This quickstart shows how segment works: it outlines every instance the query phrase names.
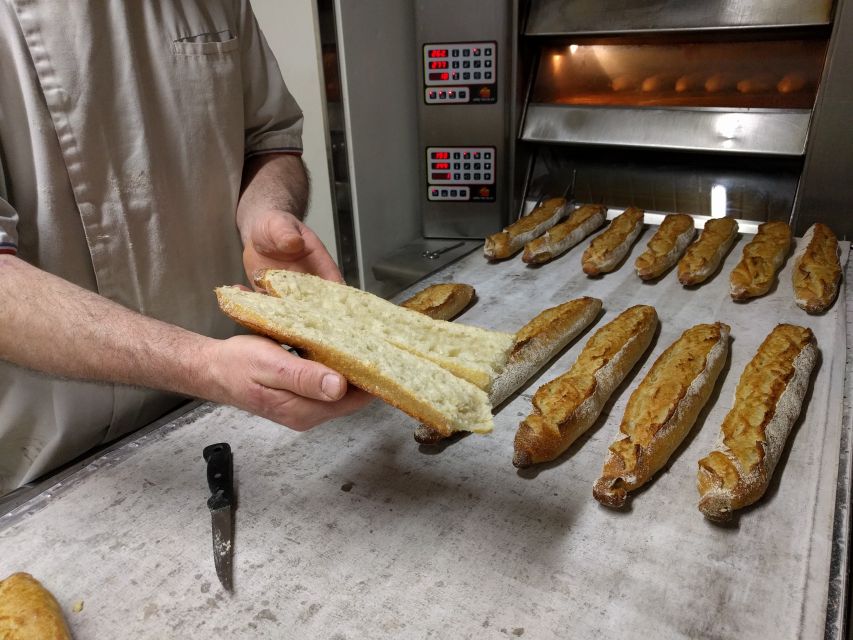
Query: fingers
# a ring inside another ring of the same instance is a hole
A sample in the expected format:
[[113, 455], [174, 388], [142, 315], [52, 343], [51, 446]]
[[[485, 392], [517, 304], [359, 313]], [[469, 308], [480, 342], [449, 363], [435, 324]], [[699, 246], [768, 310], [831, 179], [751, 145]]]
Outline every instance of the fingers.
[[257, 222], [251, 238], [252, 243], [257, 253], [279, 260], [292, 260], [300, 258], [306, 251], [305, 243], [299, 223], [292, 217], [280, 215], [264, 215]]
[[268, 346], [259, 350], [251, 363], [253, 370], [252, 377], [255, 382], [273, 390], [285, 390], [307, 398], [325, 402], [341, 400], [347, 390], [347, 382], [343, 376], [326, 366], [297, 356], [288, 352], [269, 341], [265, 341]]
[[260, 413], [266, 418], [298, 431], [304, 431], [332, 419], [352, 414], [360, 409], [372, 400], [372, 396], [361, 390], [351, 387], [345, 396], [336, 402], [325, 402], [297, 396], [290, 392], [271, 389], [265, 389], [263, 399], [266, 410]]

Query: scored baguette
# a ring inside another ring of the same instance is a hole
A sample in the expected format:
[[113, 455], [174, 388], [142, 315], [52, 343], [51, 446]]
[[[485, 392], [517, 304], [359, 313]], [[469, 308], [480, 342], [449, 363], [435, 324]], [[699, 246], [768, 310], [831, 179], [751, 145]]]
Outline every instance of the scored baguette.
[[[309, 357], [341, 373], [348, 381], [447, 435], [455, 431], [462, 430], [484, 433], [493, 429], [491, 406], [485, 391], [441, 366], [387, 340], [382, 333], [369, 331], [353, 320], [357, 313], [342, 306], [337, 313], [313, 312], [313, 304], [244, 290], [237, 287], [218, 287], [216, 291], [219, 306], [229, 317], [246, 327], [304, 351]], [[411, 331], [410, 339], [421, 337], [425, 343], [434, 340], [428, 331], [417, 332]], [[475, 345], [489, 351], [490, 340], [478, 343], [475, 339], [476, 333], [470, 333]], [[407, 311], [429, 323], [449, 324]], [[494, 353], [495, 358], [504, 359], [506, 354]]]
[[565, 373], [539, 388], [533, 398], [534, 411], [521, 423], [515, 436], [513, 463], [517, 468], [554, 460], [561, 454], [596, 421], [609, 397], [621, 383], [648, 347], [656, 330], [658, 322], [656, 311], [652, 306], [638, 305], [628, 309], [600, 329], [589, 339], [572, 367]]
[[255, 283], [269, 294], [303, 304], [304, 312], [313, 317], [344, 317], [349, 326], [383, 338], [395, 346], [430, 360], [487, 391], [504, 367], [508, 353], [514, 342], [514, 336], [460, 324], [431, 319], [417, 312], [403, 308], [367, 292], [310, 275], [283, 270], [263, 270], [255, 275]]
[[743, 300], [764, 295], [770, 290], [776, 278], [776, 274], [790, 251], [792, 237], [789, 225], [781, 221], [773, 221], [759, 225], [757, 234], [744, 248], [741, 261], [735, 266], [730, 275], [730, 295], [735, 300]]
[[471, 285], [458, 283], [441, 283], [429, 286], [408, 299], [400, 303], [400, 306], [416, 311], [434, 319], [445, 320], [451, 320], [469, 305], [475, 294], [475, 290]]
[[636, 207], [630, 207], [612, 221], [605, 231], [592, 240], [582, 257], [582, 269], [588, 275], [594, 276], [613, 271], [625, 257], [633, 244], [643, 229], [644, 210]]
[[71, 640], [71, 636], [62, 614], [61, 608], [51, 593], [37, 580], [27, 573], [15, 573], [0, 582], [0, 637], [4, 640]]
[[832, 306], [838, 292], [841, 275], [840, 252], [836, 236], [828, 226], [817, 222], [810, 227], [804, 236], [801, 247], [795, 254], [792, 280], [796, 304], [810, 314], [822, 313]]
[[522, 249], [527, 242], [536, 238], [559, 222], [568, 212], [567, 202], [565, 198], [553, 198], [546, 201], [527, 215], [507, 227], [501, 232], [491, 235], [485, 239], [484, 256], [490, 260], [507, 259]]
[[688, 247], [684, 255], [678, 263], [678, 281], [685, 286], [700, 284], [709, 278], [718, 268], [723, 258], [731, 247], [738, 233], [738, 224], [733, 218], [719, 218], [707, 220], [699, 238]]
[[730, 330], [728, 325], [717, 322], [712, 324], [699, 324], [687, 330], [660, 355], [644, 379], [630, 397], [620, 427], [617, 439], [610, 445], [601, 476], [594, 484], [593, 495], [601, 503], [610, 507], [620, 507], [625, 503], [628, 493], [645, 484], [663, 467], [690, 430], [702, 408], [710, 396], [727, 356]]
[[670, 214], [665, 217], [657, 231], [648, 243], [646, 251], [639, 256], [635, 262], [635, 268], [639, 277], [644, 280], [650, 280], [660, 276], [674, 266], [694, 236], [695, 232], [694, 222], [691, 216], [684, 214]]
[[530, 241], [525, 245], [522, 260], [529, 264], [543, 264], [561, 255], [587, 237], [606, 222], [606, 209], [603, 205], [588, 204], [580, 207], [572, 212], [567, 219], [554, 226], [540, 237]]
[[[582, 297], [545, 310], [528, 322], [516, 335], [516, 340], [511, 352], [505, 369], [492, 385], [489, 396], [493, 407], [497, 407], [528, 380], [557, 354], [597, 317], [602, 305], [601, 300], [589, 297]], [[436, 444], [447, 436], [426, 425], [420, 425], [416, 430], [414, 436], [416, 441], [422, 444]]]
[[738, 383], [732, 408], [723, 420], [716, 449], [699, 461], [697, 483], [700, 496], [699, 510], [712, 521], [725, 521], [731, 518], [733, 511], [754, 503], [764, 495], [780, 458], [787, 438], [800, 413], [811, 375], [817, 360], [817, 344], [811, 329], [781, 323], [768, 335], [744, 370]]

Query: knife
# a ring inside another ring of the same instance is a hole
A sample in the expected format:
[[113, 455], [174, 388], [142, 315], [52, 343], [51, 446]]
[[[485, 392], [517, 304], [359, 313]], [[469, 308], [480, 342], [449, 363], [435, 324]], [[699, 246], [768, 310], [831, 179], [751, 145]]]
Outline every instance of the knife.
[[207, 501], [207, 505], [211, 512], [212, 526], [213, 554], [216, 572], [224, 589], [232, 592], [233, 527], [233, 513], [234, 507], [232, 453], [228, 443], [219, 443], [204, 447], [203, 456], [207, 464], [207, 480], [212, 495]]

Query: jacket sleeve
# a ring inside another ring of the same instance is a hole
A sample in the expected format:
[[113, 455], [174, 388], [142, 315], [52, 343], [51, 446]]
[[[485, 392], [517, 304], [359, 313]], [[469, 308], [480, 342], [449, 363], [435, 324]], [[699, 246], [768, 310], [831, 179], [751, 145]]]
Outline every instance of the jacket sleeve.
[[16, 254], [18, 243], [17, 227], [18, 221], [18, 214], [8, 201], [7, 196], [6, 178], [2, 158], [0, 155], [0, 254]]

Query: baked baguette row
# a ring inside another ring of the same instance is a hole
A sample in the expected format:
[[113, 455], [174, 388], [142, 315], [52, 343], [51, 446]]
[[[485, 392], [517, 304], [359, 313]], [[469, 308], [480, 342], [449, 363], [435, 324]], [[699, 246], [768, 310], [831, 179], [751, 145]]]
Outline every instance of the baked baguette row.
[[603, 505], [620, 508], [626, 500], [627, 494], [645, 484], [662, 468], [690, 430], [702, 408], [710, 396], [727, 356], [730, 326], [718, 322], [711, 324], [699, 324], [687, 330], [661, 354], [643, 380], [630, 397], [620, 427], [617, 439], [610, 445], [601, 476], [594, 484], [593, 495]]
[[743, 300], [764, 295], [769, 291], [775, 280], [777, 272], [782, 265], [791, 248], [791, 229], [787, 223], [778, 221], [760, 224], [756, 235], [744, 248], [741, 261], [735, 266], [730, 275], [730, 295], [735, 300]]
[[725, 521], [731, 518], [733, 511], [754, 503], [764, 495], [792, 427], [798, 418], [818, 353], [815, 337], [810, 329], [781, 323], [768, 335], [742, 373], [735, 392], [734, 404], [722, 423], [717, 448], [700, 461], [697, 480], [700, 499], [698, 507], [707, 518], [716, 521]]
[[707, 221], [699, 238], [688, 247], [684, 255], [678, 263], [678, 281], [685, 286], [697, 285], [708, 279], [718, 268], [723, 258], [731, 247], [738, 233], [738, 224], [733, 218], [715, 218]]
[[456, 316], [469, 305], [475, 294], [475, 290], [471, 285], [458, 283], [441, 283], [428, 286], [410, 298], [402, 302], [400, 306], [416, 311], [434, 319], [443, 320], [450, 320]]
[[513, 463], [516, 467], [523, 467], [556, 459], [561, 454], [596, 421], [609, 397], [623, 380], [649, 346], [658, 324], [656, 311], [652, 306], [638, 305], [628, 309], [600, 329], [589, 339], [575, 362], [568, 371], [538, 389], [533, 398], [533, 412], [521, 423], [515, 436]]
[[536, 238], [559, 222], [568, 212], [567, 202], [565, 198], [553, 198], [546, 201], [527, 215], [507, 227], [501, 232], [491, 235], [485, 239], [484, 250], [485, 257], [490, 260], [496, 260], [509, 258], [523, 248], [526, 243]]
[[62, 614], [61, 608], [51, 593], [37, 580], [27, 573], [15, 573], [4, 580], [0, 580], [0, 637], [4, 640], [71, 640], [71, 636]]
[[670, 214], [665, 217], [657, 231], [648, 243], [646, 251], [635, 260], [635, 268], [639, 277], [644, 280], [649, 280], [659, 277], [675, 265], [679, 258], [693, 238], [695, 234], [694, 222], [691, 216], [684, 214]]
[[643, 229], [644, 210], [634, 207], [630, 207], [617, 217], [613, 219], [605, 231], [592, 240], [582, 257], [582, 269], [588, 275], [594, 276], [613, 271], [625, 257], [633, 244]]
[[796, 304], [810, 314], [821, 313], [830, 308], [837, 295], [841, 276], [840, 252], [836, 236], [828, 226], [817, 222], [810, 227], [804, 236], [801, 248], [795, 253], [792, 280]]
[[[598, 316], [602, 306], [601, 300], [589, 297], [582, 297], [545, 310], [536, 316], [517, 333], [506, 367], [492, 385], [489, 395], [493, 408], [498, 406], [524, 384], [556, 355]], [[422, 444], [435, 444], [448, 436], [427, 425], [420, 425], [416, 430], [414, 436], [416, 441]]]
[[508, 352], [514, 342], [514, 336], [460, 324], [431, 319], [419, 313], [403, 308], [370, 293], [311, 275], [284, 270], [266, 269], [255, 274], [255, 284], [269, 294], [301, 305], [300, 311], [306, 321], [312, 318], [323, 320], [332, 319], [346, 324], [348, 328], [381, 338], [397, 347], [433, 362], [487, 391], [506, 363]]
[[606, 209], [603, 205], [586, 204], [571, 212], [568, 218], [553, 227], [538, 238], [532, 240], [525, 245], [522, 261], [529, 264], [543, 264], [561, 255], [587, 237], [606, 222]]
[[[370, 304], [359, 309], [352, 299], [341, 301], [337, 308], [330, 311], [328, 303], [321, 305], [314, 299], [303, 301], [241, 290], [237, 287], [221, 287], [215, 290], [220, 308], [230, 317], [244, 326], [304, 351], [308, 357], [339, 371], [350, 382], [447, 435], [458, 430], [486, 433], [493, 428], [491, 409], [487, 393], [481, 388], [423, 355], [425, 351], [440, 344], [443, 335], [452, 336], [454, 330], [465, 329], [457, 337], [467, 341], [468, 352], [479, 351], [479, 358], [491, 359], [489, 366], [478, 369], [484, 374], [493, 367], [498, 371], [502, 368], [513, 342], [512, 336], [430, 319], [415, 312], [390, 306], [423, 322], [396, 322], [390, 317], [385, 318], [385, 330], [379, 330]], [[463, 370], [471, 368], [470, 358], [456, 369]], [[453, 358], [445, 356], [439, 359], [450, 362]]]

